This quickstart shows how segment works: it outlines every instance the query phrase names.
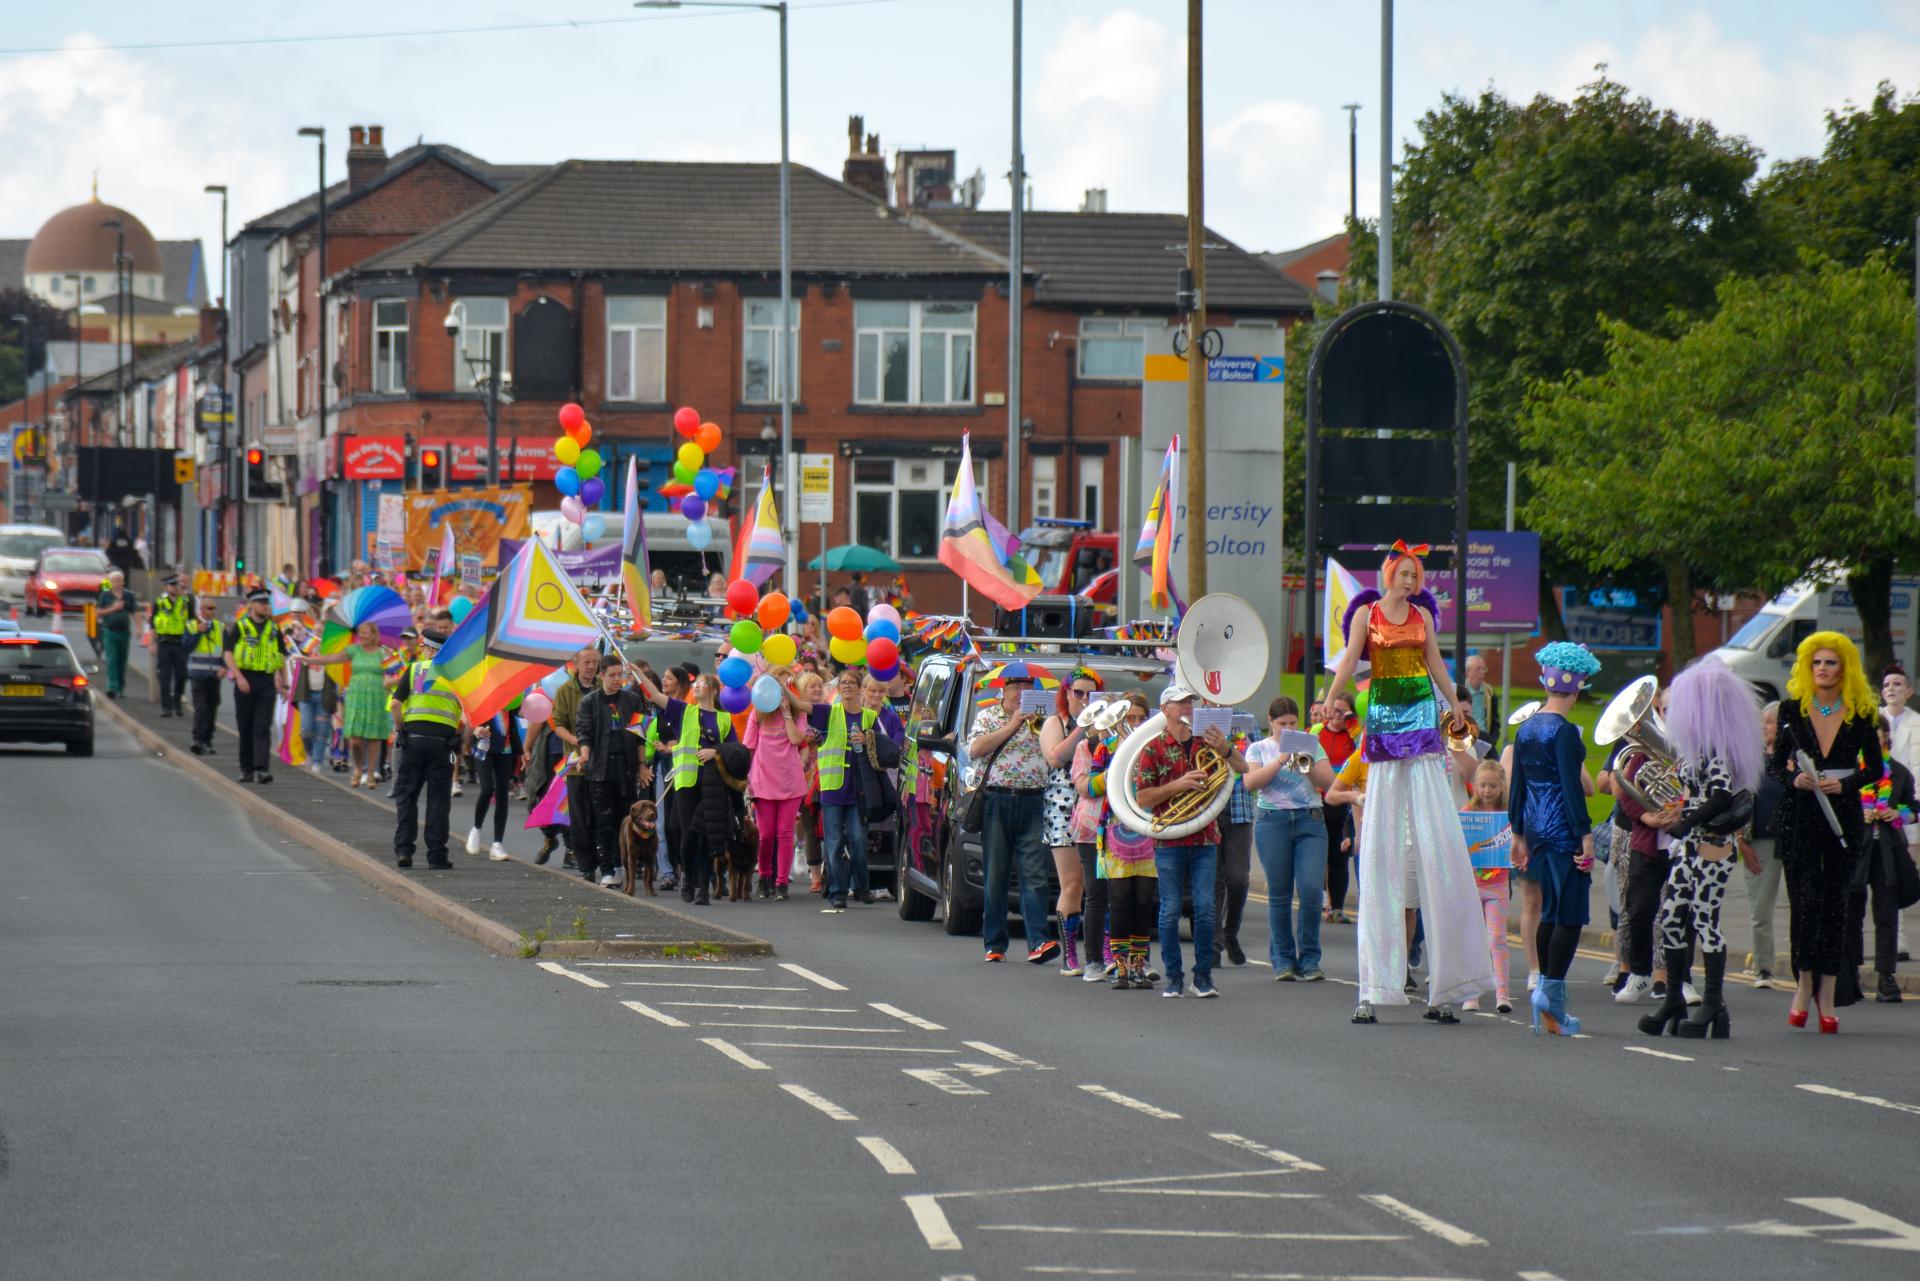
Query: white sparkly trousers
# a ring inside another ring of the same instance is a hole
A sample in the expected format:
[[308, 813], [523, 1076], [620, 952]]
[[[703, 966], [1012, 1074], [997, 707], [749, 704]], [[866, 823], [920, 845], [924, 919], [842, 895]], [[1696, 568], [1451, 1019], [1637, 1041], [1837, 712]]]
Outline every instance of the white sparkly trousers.
[[[1407, 970], [1405, 908], [1422, 909], [1430, 978], [1428, 1001], [1436, 1005], [1463, 1001], [1494, 989], [1491, 953], [1471, 863], [1443, 757], [1433, 753], [1408, 760], [1375, 762], [1369, 766], [1359, 852], [1360, 890], [1357, 943], [1360, 1000], [1375, 1005], [1407, 1005], [1403, 982]], [[1405, 901], [1408, 859], [1418, 873], [1418, 902]]]

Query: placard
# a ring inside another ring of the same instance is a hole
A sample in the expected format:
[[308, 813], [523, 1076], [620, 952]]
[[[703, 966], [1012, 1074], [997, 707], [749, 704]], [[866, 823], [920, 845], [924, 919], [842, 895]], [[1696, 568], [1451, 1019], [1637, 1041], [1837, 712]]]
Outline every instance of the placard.
[[799, 502], [797, 520], [802, 523], [826, 524], [832, 521], [834, 490], [834, 455], [827, 453], [799, 455]]
[[1459, 816], [1473, 867], [1478, 871], [1511, 868], [1512, 834], [1507, 813], [1503, 811], [1460, 811]]
[[473, 553], [462, 553], [458, 556], [459, 580], [463, 589], [479, 590], [482, 582], [483, 559], [480, 555]]

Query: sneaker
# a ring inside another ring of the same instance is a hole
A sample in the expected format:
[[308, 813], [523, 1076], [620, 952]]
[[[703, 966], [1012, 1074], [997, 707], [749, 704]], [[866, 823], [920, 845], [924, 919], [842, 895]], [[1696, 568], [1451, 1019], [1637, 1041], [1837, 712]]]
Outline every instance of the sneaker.
[[1629, 1004], [1637, 1002], [1650, 994], [1664, 996], [1664, 992], [1654, 993], [1655, 986], [1649, 976], [1639, 975], [1629, 975], [1625, 983], [1614, 996], [1616, 1003]]
[[1210, 977], [1204, 978], [1196, 976], [1193, 986], [1194, 995], [1201, 999], [1213, 999], [1220, 995], [1211, 982]]
[[1178, 978], [1169, 982], [1160, 994], [1164, 998], [1179, 998], [1185, 996], [1185, 989], [1184, 982]]
[[1297, 973], [1298, 980], [1302, 982], [1321, 982], [1325, 980], [1325, 976], [1322, 970], [1316, 966]]
[[1424, 944], [1412, 947], [1409, 952], [1409, 969], [1419, 969], [1424, 959]]
[[778, 901], [787, 901], [789, 898], [789, 887], [787, 883], [781, 883], [777, 885], [775, 893]]
[[477, 827], [471, 828], [466, 840], [466, 850], [471, 855], [478, 855], [486, 848], [481, 829]]
[[989, 950], [985, 952], [984, 961], [991, 963], [997, 963], [1004, 962], [1006, 956], [1003, 952], [995, 950]]
[[1507, 1014], [1512, 1012], [1513, 1006], [1511, 1002], [1507, 997], [1503, 996], [1496, 1003], [1496, 1011], [1501, 1014]]
[[1759, 970], [1753, 979], [1753, 985], [1756, 989], [1769, 990], [1774, 987], [1774, 980], [1772, 974], [1765, 970]]
[[1028, 962], [1032, 964], [1041, 964], [1059, 954], [1060, 946], [1057, 941], [1049, 939], [1044, 941], [1037, 947], [1030, 949], [1027, 955]]
[[492, 843], [488, 852], [489, 860], [497, 862], [510, 861], [511, 857], [510, 852], [498, 841]]
[[1087, 965], [1081, 975], [1083, 982], [1094, 983], [1101, 982], [1111, 977], [1114, 967], [1109, 966]]
[[1696, 989], [1691, 983], [1683, 982], [1682, 987], [1683, 998], [1688, 1006], [1696, 1006], [1701, 1004], [1701, 998]]
[[1275, 982], [1296, 982], [1299, 978], [1299, 973], [1291, 966], [1281, 969], [1277, 969], [1274, 976]]
[[457, 779], [452, 783], [451, 790], [452, 797], [461, 797], [464, 793], [461, 783]]
[[1403, 988], [1404, 992], [1408, 994], [1415, 994], [1418, 990], [1418, 986], [1411, 972], [1409, 972], [1404, 983]]
[[1616, 987], [1622, 975], [1621, 967], [1617, 963], [1611, 964], [1600, 981], [1612, 987]]
[[1653, 999], [1662, 1001], [1666, 998], [1667, 987], [1664, 980], [1654, 980], [1648, 993]]
[[1478, 998], [1470, 998], [1463, 1002], [1462, 1007], [1463, 1011], [1471, 1012], [1479, 1012], [1479, 1003]]
[[598, 880], [598, 884], [603, 887], [612, 887], [618, 883], [618, 879], [611, 871], [601, 874]]
[[1377, 1020], [1372, 1004], [1362, 1000], [1357, 1006], [1350, 1022], [1356, 1024], [1375, 1024]]

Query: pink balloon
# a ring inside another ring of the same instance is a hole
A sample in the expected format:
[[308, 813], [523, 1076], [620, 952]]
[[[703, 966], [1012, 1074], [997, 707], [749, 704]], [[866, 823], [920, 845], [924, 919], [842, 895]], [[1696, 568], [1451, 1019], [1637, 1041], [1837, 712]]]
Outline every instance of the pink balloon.
[[585, 506], [577, 496], [568, 496], [561, 501], [560, 508], [563, 516], [569, 521], [577, 525], [583, 524], [586, 514]]
[[866, 621], [870, 623], [882, 620], [890, 621], [895, 627], [904, 629], [902, 617], [896, 608], [890, 604], [882, 602], [873, 605], [869, 608]]
[[520, 715], [530, 725], [537, 725], [548, 720], [552, 711], [552, 702], [545, 694], [536, 690], [525, 695], [521, 705]]

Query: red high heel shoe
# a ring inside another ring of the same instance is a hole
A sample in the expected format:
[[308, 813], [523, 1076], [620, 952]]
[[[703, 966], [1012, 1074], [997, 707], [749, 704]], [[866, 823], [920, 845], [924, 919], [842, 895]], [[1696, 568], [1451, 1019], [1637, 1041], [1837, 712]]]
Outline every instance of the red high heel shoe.
[[1787, 1018], [1789, 1026], [1795, 1028], [1804, 1028], [1808, 1020], [1808, 1011], [1803, 1009], [1799, 1010], [1790, 1009]]
[[1821, 1014], [1818, 1020], [1820, 1034], [1837, 1034], [1839, 1027], [1837, 1017]]

